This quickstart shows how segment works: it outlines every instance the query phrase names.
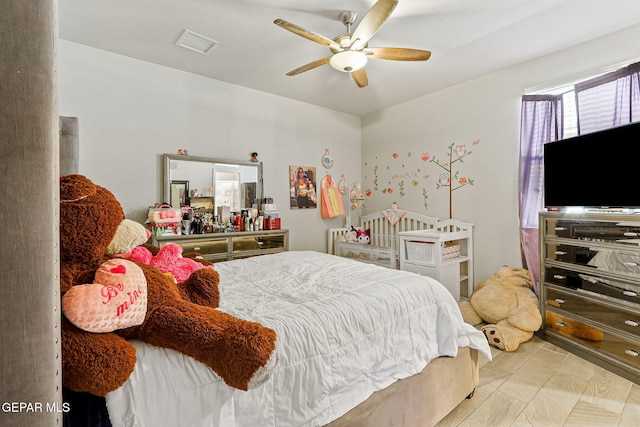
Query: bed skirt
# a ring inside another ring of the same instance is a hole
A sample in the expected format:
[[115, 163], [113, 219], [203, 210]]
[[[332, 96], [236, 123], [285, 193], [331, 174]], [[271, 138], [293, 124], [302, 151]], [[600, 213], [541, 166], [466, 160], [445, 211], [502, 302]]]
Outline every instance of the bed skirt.
[[457, 357], [441, 357], [434, 360], [419, 374], [398, 381], [387, 388], [376, 392], [368, 399], [338, 419], [330, 423], [326, 427], [386, 427], [398, 424], [398, 420], [402, 420], [402, 425], [421, 427], [434, 426], [461, 402], [472, 394], [479, 381], [478, 351], [467, 347], [459, 349]]

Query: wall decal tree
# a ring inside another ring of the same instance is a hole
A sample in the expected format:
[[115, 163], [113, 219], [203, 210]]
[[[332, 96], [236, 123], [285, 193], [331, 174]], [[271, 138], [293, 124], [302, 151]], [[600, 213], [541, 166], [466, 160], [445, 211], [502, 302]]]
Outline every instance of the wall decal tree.
[[[467, 147], [466, 144], [460, 145], [456, 145], [453, 143], [448, 146], [448, 162], [442, 162], [435, 157], [429, 160], [443, 169], [445, 172], [440, 173], [437, 180], [436, 185], [437, 190], [443, 187], [449, 187], [449, 212], [450, 218], [453, 218], [452, 205], [452, 192], [467, 185], [473, 185], [475, 180], [465, 177], [459, 177], [460, 171], [458, 170], [454, 170], [454, 163], [459, 162], [464, 163], [463, 159], [472, 153], [472, 151], [467, 151]], [[477, 145], [480, 140], [475, 140], [472, 145]]]

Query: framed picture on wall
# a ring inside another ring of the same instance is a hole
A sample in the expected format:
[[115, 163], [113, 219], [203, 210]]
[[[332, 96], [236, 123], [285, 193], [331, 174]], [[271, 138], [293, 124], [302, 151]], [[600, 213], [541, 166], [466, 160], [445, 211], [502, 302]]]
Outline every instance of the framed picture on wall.
[[297, 166], [289, 166], [290, 186], [290, 209], [298, 209], [317, 208], [316, 182], [316, 167]]

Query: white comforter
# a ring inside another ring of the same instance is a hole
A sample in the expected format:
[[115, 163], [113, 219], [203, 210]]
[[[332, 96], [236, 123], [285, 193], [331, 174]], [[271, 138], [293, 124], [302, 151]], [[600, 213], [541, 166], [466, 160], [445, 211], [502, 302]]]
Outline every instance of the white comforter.
[[315, 252], [286, 252], [277, 254], [219, 263], [214, 266], [220, 274], [221, 310], [241, 318], [256, 321], [274, 329], [278, 336], [270, 378], [265, 384], [246, 392], [228, 387], [210, 368], [178, 352], [134, 341], [138, 358], [134, 373], [123, 386], [107, 396], [108, 410], [113, 426], [197, 426], [246, 427], [319, 426], [338, 418], [372, 394], [398, 380], [419, 373], [433, 359], [439, 356], [456, 356], [458, 347], [469, 346], [478, 349], [490, 360], [491, 355], [485, 336], [463, 321], [456, 302], [444, 286], [430, 278]]

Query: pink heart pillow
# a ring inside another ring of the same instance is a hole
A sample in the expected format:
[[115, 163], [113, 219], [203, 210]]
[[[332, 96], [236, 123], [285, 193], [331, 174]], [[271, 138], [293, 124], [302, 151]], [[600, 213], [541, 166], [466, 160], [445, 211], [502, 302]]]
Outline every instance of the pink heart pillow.
[[90, 332], [103, 333], [138, 325], [143, 324], [147, 308], [147, 281], [141, 268], [133, 262], [123, 259], [113, 259], [103, 263], [95, 274], [94, 283], [75, 286], [65, 293], [62, 300], [62, 310], [69, 321], [79, 328]]

